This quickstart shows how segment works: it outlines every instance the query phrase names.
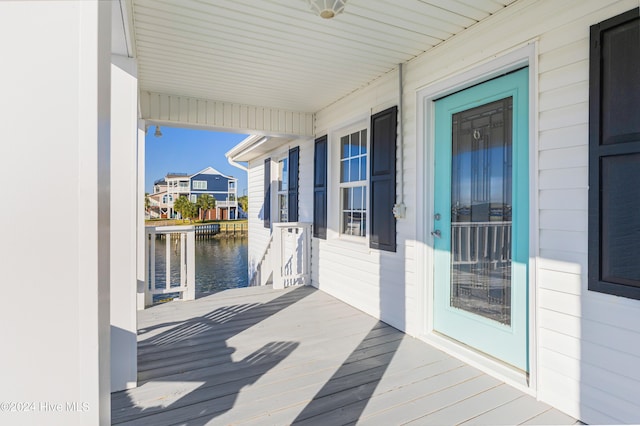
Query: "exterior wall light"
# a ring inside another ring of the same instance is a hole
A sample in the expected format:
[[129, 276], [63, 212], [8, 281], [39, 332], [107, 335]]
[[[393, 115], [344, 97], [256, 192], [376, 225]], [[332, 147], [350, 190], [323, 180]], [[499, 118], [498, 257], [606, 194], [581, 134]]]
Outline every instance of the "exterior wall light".
[[346, 0], [308, 0], [310, 6], [313, 11], [321, 17], [325, 19], [329, 19], [333, 18], [344, 11]]
[[162, 137], [162, 133], [160, 129], [160, 126], [156, 126], [156, 129], [154, 135], [156, 137]]

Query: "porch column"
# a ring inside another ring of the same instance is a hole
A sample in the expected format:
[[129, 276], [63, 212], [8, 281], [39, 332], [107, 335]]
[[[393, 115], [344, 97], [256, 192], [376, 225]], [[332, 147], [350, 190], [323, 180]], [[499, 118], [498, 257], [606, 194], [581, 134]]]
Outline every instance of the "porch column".
[[110, 103], [111, 3], [97, 0], [78, 1], [38, 1], [0, 2], [0, 36], [4, 61], [0, 73], [2, 90], [0, 138], [0, 180], [5, 183], [0, 220], [3, 225], [0, 258], [3, 287], [8, 293], [0, 299], [1, 342], [0, 363], [3, 367], [0, 390], [0, 402], [30, 403], [29, 410], [0, 412], [0, 424], [96, 425], [110, 423]]
[[139, 201], [137, 179], [138, 154], [137, 139], [138, 135], [137, 104], [137, 70], [135, 59], [112, 54], [111, 66], [111, 242], [111, 392], [135, 387], [137, 382], [136, 306], [137, 288], [137, 243], [138, 207]]
[[[138, 204], [137, 223], [137, 283], [137, 299], [136, 304], [137, 310], [144, 310], [145, 306], [145, 300], [146, 266], [146, 243], [147, 245], [145, 230], [144, 205], [145, 183], [145, 161], [146, 139], [146, 125], [145, 120], [138, 120], [137, 153], [137, 200]], [[158, 211], [160, 218], [163, 211], [159, 206]]]

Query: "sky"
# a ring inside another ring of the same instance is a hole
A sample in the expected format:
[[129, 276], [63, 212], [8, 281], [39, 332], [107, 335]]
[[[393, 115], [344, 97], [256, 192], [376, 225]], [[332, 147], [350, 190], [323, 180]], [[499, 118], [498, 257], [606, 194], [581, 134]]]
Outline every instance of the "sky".
[[162, 137], [154, 137], [156, 128], [152, 124], [148, 130], [146, 137], [145, 170], [145, 192], [152, 193], [154, 181], [163, 178], [167, 173], [172, 172], [194, 174], [210, 166], [227, 176], [232, 176], [238, 178], [238, 196], [246, 195], [247, 186], [247, 176], [246, 172], [229, 164], [224, 154], [248, 136], [243, 134], [224, 133], [204, 130], [184, 129], [161, 126]]

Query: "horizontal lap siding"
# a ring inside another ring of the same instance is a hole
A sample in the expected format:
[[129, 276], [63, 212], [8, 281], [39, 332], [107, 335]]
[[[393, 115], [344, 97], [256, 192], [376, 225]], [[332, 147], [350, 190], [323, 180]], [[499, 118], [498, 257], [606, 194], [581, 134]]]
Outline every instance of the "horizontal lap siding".
[[264, 158], [259, 159], [249, 163], [248, 180], [248, 224], [249, 228], [248, 239], [248, 256], [249, 278], [250, 283], [258, 265], [263, 258], [269, 242], [270, 234], [270, 230], [264, 226], [262, 217], [260, 213], [263, 207], [264, 197]]
[[[357, 243], [340, 241], [336, 234], [338, 206], [329, 201], [328, 218], [329, 233], [327, 240], [314, 240], [314, 254], [318, 254], [318, 268], [314, 269], [313, 280], [321, 289], [386, 322], [411, 334], [416, 334], [415, 309], [409, 310], [406, 306], [414, 306], [415, 279], [411, 278], [415, 269], [414, 255], [415, 223], [415, 209], [410, 209], [406, 218], [397, 221], [397, 253], [369, 249], [368, 242]], [[398, 76], [397, 70], [383, 76], [355, 93], [318, 112], [316, 116], [316, 137], [329, 133], [329, 163], [335, 172], [335, 150], [339, 142], [331, 138], [331, 133], [361, 117], [368, 126], [369, 116], [398, 104]], [[415, 206], [415, 164], [415, 152], [414, 141], [405, 141], [405, 204]], [[333, 197], [336, 189], [332, 184], [333, 177], [329, 176], [329, 200]], [[396, 191], [399, 197], [400, 188], [398, 184], [400, 168], [396, 177]]]
[[[539, 201], [539, 237], [540, 257], [538, 274], [539, 332], [539, 397], [590, 423], [623, 422], [640, 422], [640, 399], [628, 390], [640, 388], [640, 375], [635, 373], [640, 362], [640, 328], [628, 329], [629, 323], [640, 317], [640, 306], [637, 302], [587, 291], [588, 143], [589, 26], [637, 6], [637, 2], [621, 1], [607, 6], [605, 2], [588, 2], [584, 10], [591, 8], [589, 12], [540, 36], [539, 51]], [[617, 309], [621, 303], [626, 309]], [[607, 324], [601, 323], [606, 316]]]

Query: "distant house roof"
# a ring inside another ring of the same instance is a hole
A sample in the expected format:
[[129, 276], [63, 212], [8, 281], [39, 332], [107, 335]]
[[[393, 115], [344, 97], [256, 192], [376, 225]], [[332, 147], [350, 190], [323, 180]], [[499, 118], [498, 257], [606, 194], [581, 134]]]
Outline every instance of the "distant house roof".
[[167, 174], [165, 178], [167, 179], [174, 178], [190, 177], [191, 176], [187, 173], [182, 173], [171, 172], [167, 173]]
[[208, 167], [190, 176], [191, 177], [198, 175], [204, 174], [211, 175], [219, 175], [228, 178], [233, 178], [233, 176], [228, 176], [211, 167]]

